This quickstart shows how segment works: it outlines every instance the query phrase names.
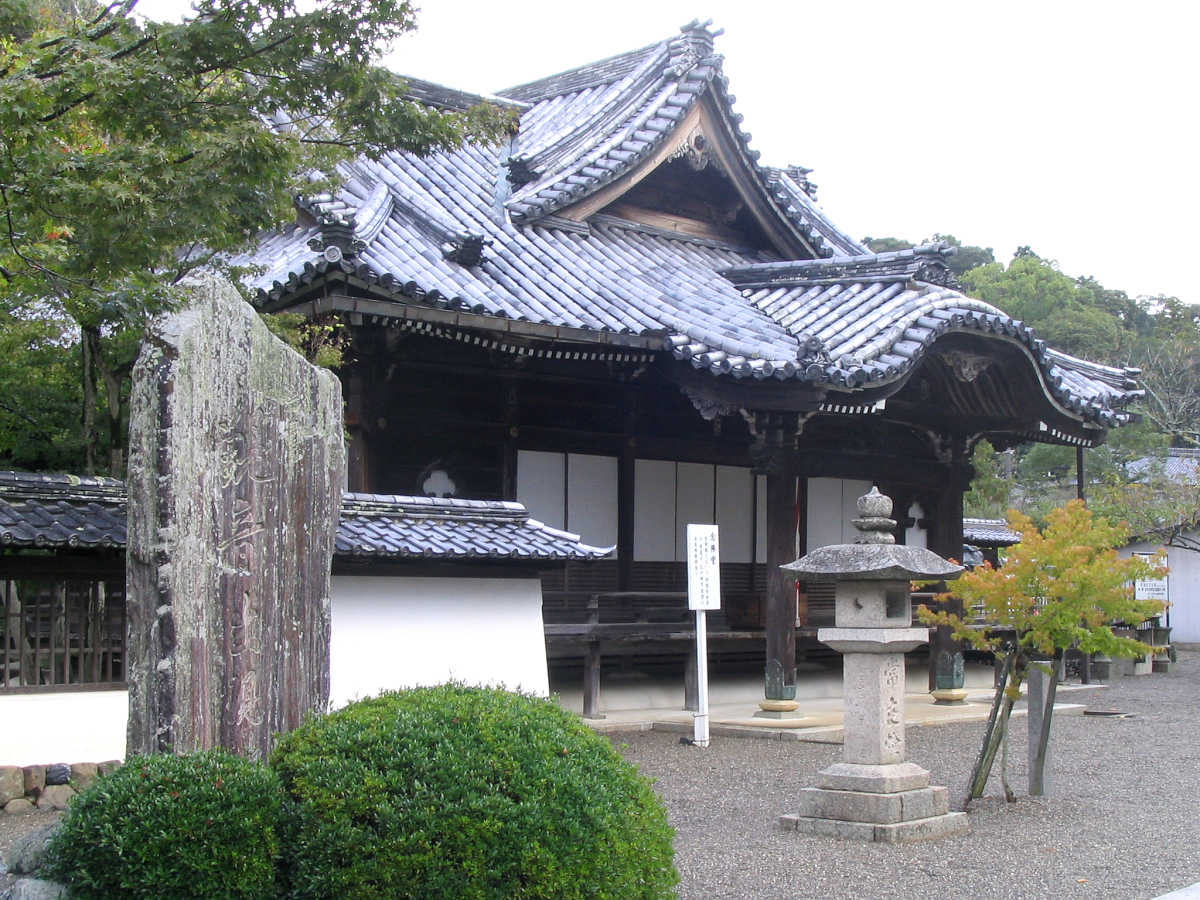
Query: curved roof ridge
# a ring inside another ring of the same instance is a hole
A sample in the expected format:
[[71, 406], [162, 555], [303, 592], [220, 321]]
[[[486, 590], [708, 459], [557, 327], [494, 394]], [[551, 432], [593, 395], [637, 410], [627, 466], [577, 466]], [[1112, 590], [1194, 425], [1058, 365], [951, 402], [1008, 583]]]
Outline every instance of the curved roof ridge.
[[955, 249], [948, 244], [939, 242], [904, 250], [875, 253], [869, 252], [806, 260], [785, 260], [734, 266], [721, 273], [732, 283], [745, 291], [765, 287], [783, 287], [876, 280], [915, 281], [952, 287], [957, 283], [945, 262]]
[[660, 40], [636, 49], [627, 51], [529, 82], [496, 91], [498, 97], [534, 104], [561, 95], [618, 81], [641, 65], [645, 56], [661, 47], [664, 41]]
[[870, 253], [869, 249], [836, 226], [819, 205], [813, 194], [797, 181], [791, 170], [799, 167], [788, 167], [784, 169], [764, 167], [772, 192], [790, 219], [809, 231], [812, 238], [822, 240], [834, 256], [852, 256]]
[[[649, 94], [662, 80], [661, 66], [668, 58], [667, 45], [664, 41], [657, 54], [647, 54], [641, 66], [621, 78], [601, 87], [605, 89], [599, 102], [592, 111], [580, 119], [572, 120], [570, 127], [551, 130], [545, 129], [527, 146], [522, 146], [522, 135], [518, 132], [514, 150], [510, 156], [510, 167], [517, 159], [528, 172], [548, 173], [570, 161], [572, 151], [588, 145], [589, 140], [602, 133], [605, 127], [612, 128], [618, 127], [622, 119], [631, 116], [637, 104], [645, 102]], [[581, 91], [553, 98], [551, 102], [570, 96], [577, 96]]]
[[596, 120], [591, 130], [574, 130], [563, 143], [575, 152], [553, 160], [555, 167], [551, 172], [539, 172], [519, 155], [509, 159], [510, 175], [519, 182], [529, 178], [505, 203], [513, 222], [527, 223], [554, 213], [588, 197], [632, 170], [673, 134], [679, 122], [692, 108], [719, 72], [720, 58], [712, 56], [699, 60], [682, 73], [674, 72], [670, 64], [674, 55], [658, 56], [660, 71], [646, 70], [641, 87], [631, 85], [632, 90], [621, 103], [610, 104], [608, 114]]

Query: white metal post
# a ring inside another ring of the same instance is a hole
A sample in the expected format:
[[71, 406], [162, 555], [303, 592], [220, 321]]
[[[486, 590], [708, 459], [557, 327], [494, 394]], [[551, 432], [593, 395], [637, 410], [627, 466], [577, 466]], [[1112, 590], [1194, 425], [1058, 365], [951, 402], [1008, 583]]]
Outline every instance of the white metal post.
[[718, 526], [707, 524], [687, 524], [688, 573], [688, 605], [695, 613], [697, 697], [697, 711], [694, 717], [694, 745], [707, 748], [710, 739], [709, 722], [706, 610], [720, 608], [720, 560]]
[[694, 744], [701, 747], [708, 747], [710, 742], [709, 721], [707, 646], [706, 621], [706, 611], [698, 608], [695, 612], [697, 683], [698, 710], [694, 718]]

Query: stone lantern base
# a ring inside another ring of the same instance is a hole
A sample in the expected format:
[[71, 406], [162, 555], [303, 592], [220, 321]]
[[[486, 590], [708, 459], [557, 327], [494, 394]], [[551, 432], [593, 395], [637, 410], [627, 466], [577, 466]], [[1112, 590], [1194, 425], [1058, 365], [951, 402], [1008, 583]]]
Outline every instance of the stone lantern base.
[[929, 773], [915, 764], [866, 765], [837, 763], [820, 772], [820, 786], [801, 790], [799, 814], [781, 816], [781, 828], [812, 834], [871, 842], [894, 843], [918, 841], [967, 834], [968, 826], [966, 813], [950, 812], [947, 788], [929, 785]]

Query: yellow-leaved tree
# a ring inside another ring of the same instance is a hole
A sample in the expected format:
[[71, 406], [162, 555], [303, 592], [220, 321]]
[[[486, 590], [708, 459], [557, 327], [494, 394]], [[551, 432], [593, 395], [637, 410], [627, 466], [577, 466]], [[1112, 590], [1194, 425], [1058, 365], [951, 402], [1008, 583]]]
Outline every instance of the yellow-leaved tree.
[[[1000, 568], [984, 565], [964, 574], [954, 585], [953, 595], [961, 600], [965, 615], [921, 607], [917, 614], [924, 625], [951, 627], [955, 637], [975, 648], [994, 652], [1000, 671], [985, 739], [971, 779], [967, 802], [982, 795], [998, 748], [1003, 747], [1001, 772], [1006, 799], [1013, 800], [1006, 773], [1009, 715], [1032, 665], [1054, 673], [1054, 663], [1067, 648], [1116, 657], [1140, 656], [1153, 651], [1153, 647], [1115, 631], [1113, 626], [1136, 625], [1163, 612], [1161, 602], [1135, 599], [1134, 581], [1166, 577], [1163, 559], [1121, 558], [1116, 549], [1128, 542], [1128, 527], [1095, 515], [1078, 499], [1048, 513], [1045, 530], [1039, 530], [1029, 517], [1010, 509], [1007, 519], [1011, 528], [1021, 534], [1021, 542], [1010, 549]], [[1030, 774], [1031, 793], [1040, 793], [1053, 707], [1055, 678], [1051, 677], [1034, 769]], [[952, 595], [944, 593], [936, 599], [943, 602]]]

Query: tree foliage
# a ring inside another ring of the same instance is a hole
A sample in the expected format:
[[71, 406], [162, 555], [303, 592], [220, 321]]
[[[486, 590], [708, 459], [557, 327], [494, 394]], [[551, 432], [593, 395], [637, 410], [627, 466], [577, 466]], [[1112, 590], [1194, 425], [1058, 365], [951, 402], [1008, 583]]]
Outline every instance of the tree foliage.
[[[1044, 665], [1035, 660], [1058, 659], [1067, 648], [1122, 658], [1150, 653], [1151, 647], [1114, 629], [1121, 624], [1136, 625], [1163, 612], [1161, 602], [1135, 599], [1135, 580], [1166, 577], [1162, 559], [1120, 558], [1115, 548], [1128, 542], [1129, 528], [1096, 515], [1078, 499], [1048, 513], [1046, 527], [1040, 531], [1028, 516], [1010, 510], [1008, 526], [1021, 534], [1021, 542], [1009, 549], [1001, 568], [986, 564], [965, 573], [954, 585], [953, 592], [937, 596], [943, 608], [920, 607], [917, 615], [924, 625], [949, 627], [956, 639], [995, 654], [1005, 677], [997, 686], [992, 714], [967, 800], [981, 795], [998, 745], [1007, 759], [1008, 716], [1032, 665]], [[1041, 740], [1043, 750], [1048, 739], [1053, 706], [1052, 692], [1045, 707]], [[948, 602], [953, 595], [971, 615], [959, 615]], [[1042, 785], [1041, 771], [1031, 775], [1031, 784]], [[1002, 766], [1006, 797], [1013, 798]]]
[[1114, 548], [1126, 544], [1130, 529], [1096, 515], [1081, 501], [1072, 501], [1048, 514], [1045, 530], [1039, 530], [1030, 518], [1014, 510], [1008, 515], [1009, 526], [1021, 535], [1021, 542], [1010, 549], [999, 569], [987, 564], [965, 573], [954, 585], [953, 594], [986, 623], [1000, 628], [981, 629], [954, 612], [922, 610], [919, 617], [924, 624], [950, 626], [956, 637], [977, 648], [1004, 653], [1011, 635], [1019, 652], [1029, 656], [1046, 657], [1069, 648], [1115, 656], [1132, 656], [1146, 652], [1144, 643], [1113, 633], [1113, 622], [1139, 623], [1162, 612], [1159, 601], [1136, 600], [1133, 589], [1134, 580], [1163, 577], [1166, 570], [1139, 557], [1121, 559]]
[[76, 323], [80, 346], [84, 439], [92, 466], [98, 465], [99, 417], [108, 419], [109, 443], [121, 444], [122, 397], [137, 341], [112, 340], [128, 329], [137, 334], [148, 316], [170, 305], [169, 287], [198, 266], [212, 265], [290, 216], [295, 185], [334, 172], [339, 161], [359, 153], [374, 157], [395, 149], [418, 153], [500, 135], [511, 125], [508, 114], [488, 105], [464, 112], [435, 111], [408, 99], [402, 81], [374, 64], [387, 43], [414, 27], [414, 8], [405, 0], [325, 0], [311, 9], [286, 0], [197, 0], [192, 18], [181, 24], [150, 23], [132, 15], [136, 0], [102, 4], [13, 0], [0, 6], [0, 308], [11, 315], [49, 305]]

